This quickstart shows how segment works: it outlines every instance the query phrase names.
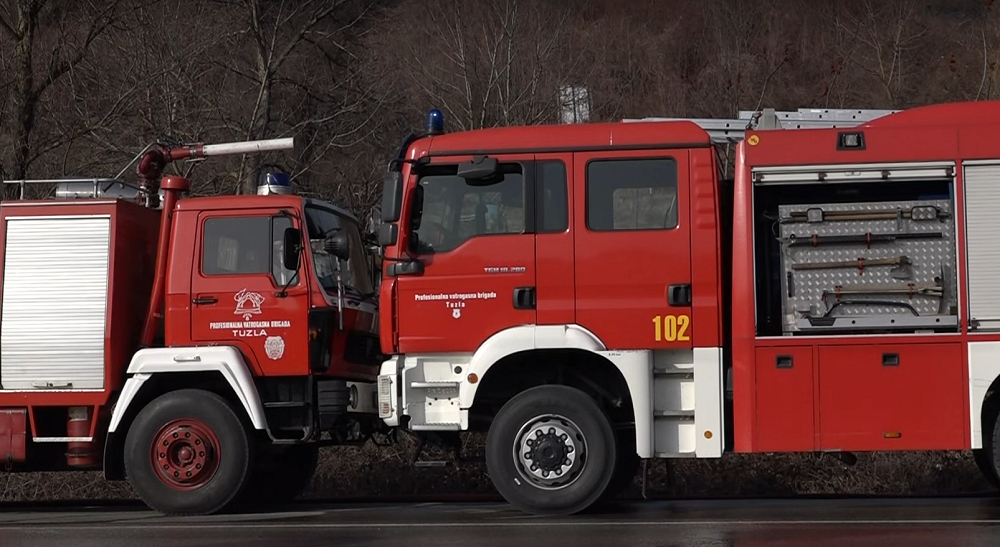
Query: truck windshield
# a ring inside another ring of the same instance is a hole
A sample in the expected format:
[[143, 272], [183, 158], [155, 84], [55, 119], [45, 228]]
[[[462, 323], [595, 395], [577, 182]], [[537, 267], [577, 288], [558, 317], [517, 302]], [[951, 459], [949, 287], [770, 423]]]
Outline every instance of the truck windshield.
[[345, 231], [349, 239], [349, 260], [340, 262], [342, 280], [348, 294], [353, 293], [358, 296], [367, 296], [373, 293], [371, 280], [365, 259], [363, 245], [358, 225], [352, 220], [331, 210], [315, 206], [307, 206], [305, 210], [309, 235], [310, 247], [316, 275], [323, 288], [334, 295], [337, 291], [336, 266], [337, 258], [323, 250], [324, 239], [339, 229]]

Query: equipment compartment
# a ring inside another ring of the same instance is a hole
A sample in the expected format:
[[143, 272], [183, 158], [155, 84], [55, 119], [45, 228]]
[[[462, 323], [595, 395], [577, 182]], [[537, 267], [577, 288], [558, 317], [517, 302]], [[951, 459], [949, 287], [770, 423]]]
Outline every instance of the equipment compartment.
[[918, 200], [786, 205], [778, 206], [778, 235], [780, 251], [782, 334], [857, 331], [900, 331], [924, 329], [954, 329], [957, 325], [956, 251], [953, 213], [950, 200]]
[[819, 402], [821, 450], [944, 450], [963, 445], [965, 441], [963, 428], [954, 426], [968, 418], [963, 393], [963, 348], [960, 342], [955, 343], [821, 346], [818, 351]]

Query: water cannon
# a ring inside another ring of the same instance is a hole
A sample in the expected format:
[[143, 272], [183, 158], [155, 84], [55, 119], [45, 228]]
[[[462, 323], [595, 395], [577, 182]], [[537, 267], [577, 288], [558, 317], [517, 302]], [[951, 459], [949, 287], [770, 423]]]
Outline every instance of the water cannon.
[[[145, 205], [152, 208], [159, 207], [159, 196], [162, 173], [167, 163], [179, 160], [203, 158], [291, 150], [295, 148], [294, 137], [285, 138], [234, 142], [214, 144], [197, 143], [193, 144], [175, 145], [162, 142], [151, 143], [139, 156], [136, 170], [138, 177], [140, 190], [144, 196]], [[165, 190], [183, 190], [183, 184]], [[180, 182], [178, 177], [170, 177], [175, 182]]]
[[444, 133], [444, 115], [438, 108], [432, 108], [427, 115], [425, 123], [425, 131], [427, 135], [439, 135]]

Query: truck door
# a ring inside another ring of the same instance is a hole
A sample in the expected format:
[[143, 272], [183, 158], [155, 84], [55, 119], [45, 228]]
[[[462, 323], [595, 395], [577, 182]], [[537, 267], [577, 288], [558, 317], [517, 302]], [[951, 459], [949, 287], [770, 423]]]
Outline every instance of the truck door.
[[[256, 364], [260, 372], [270, 375], [301, 374], [308, 363], [306, 311], [308, 307], [308, 286], [304, 276], [305, 268], [301, 266], [297, 276], [283, 267], [281, 255], [284, 229], [294, 225], [290, 217], [279, 215], [277, 210], [244, 210], [228, 212], [204, 212], [199, 215], [199, 225], [191, 284], [191, 338], [195, 343], [233, 344], [240, 348], [248, 360]], [[286, 295], [278, 296], [290, 279], [292, 284], [286, 288]]]
[[500, 173], [488, 184], [472, 183], [457, 175], [458, 163], [470, 159], [466, 157], [436, 157], [421, 169], [417, 183], [423, 198], [414, 202], [403, 218], [419, 218], [411, 239], [410, 254], [424, 263], [424, 272], [416, 275], [400, 275], [396, 282], [399, 353], [473, 352], [492, 335], [507, 328], [535, 322], [535, 241], [530, 229], [533, 222], [526, 214], [532, 201], [528, 189], [533, 156], [497, 156]]
[[695, 325], [691, 324], [691, 248], [690, 244], [688, 155], [686, 150], [626, 151], [575, 153], [574, 178], [583, 180], [583, 192], [576, 192], [573, 223], [575, 235], [576, 321], [600, 338], [609, 349], [690, 348]]

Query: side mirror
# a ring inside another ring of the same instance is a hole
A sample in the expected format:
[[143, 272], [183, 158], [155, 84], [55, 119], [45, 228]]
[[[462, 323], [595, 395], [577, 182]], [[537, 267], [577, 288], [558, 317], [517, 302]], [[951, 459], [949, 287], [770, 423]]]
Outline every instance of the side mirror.
[[349, 259], [349, 239], [345, 231], [339, 230], [324, 239], [324, 250], [340, 259], [345, 261]]
[[384, 175], [383, 184], [383, 191], [382, 204], [380, 208], [380, 214], [382, 222], [394, 222], [398, 221], [401, 215], [402, 208], [403, 188], [403, 178], [401, 173], [397, 170], [390, 170]]
[[385, 247], [395, 245], [398, 239], [399, 232], [399, 228], [397, 224], [381, 224], [380, 227], [378, 237], [378, 242], [380, 246]]
[[297, 271], [299, 267], [300, 256], [302, 247], [301, 240], [301, 231], [293, 227], [287, 227], [283, 233], [283, 265], [286, 270]]

